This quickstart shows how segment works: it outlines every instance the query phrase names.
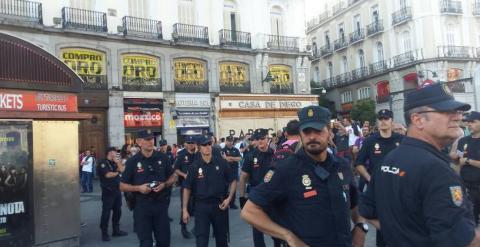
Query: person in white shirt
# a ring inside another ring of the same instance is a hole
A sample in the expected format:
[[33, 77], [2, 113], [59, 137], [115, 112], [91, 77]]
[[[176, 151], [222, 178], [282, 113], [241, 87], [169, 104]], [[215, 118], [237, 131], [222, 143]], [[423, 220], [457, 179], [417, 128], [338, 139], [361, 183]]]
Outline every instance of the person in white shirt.
[[86, 150], [85, 152], [85, 156], [82, 160], [80, 164], [82, 168], [81, 177], [82, 193], [89, 193], [93, 192], [93, 184], [92, 186], [93, 172], [94, 158], [91, 154], [91, 150]]

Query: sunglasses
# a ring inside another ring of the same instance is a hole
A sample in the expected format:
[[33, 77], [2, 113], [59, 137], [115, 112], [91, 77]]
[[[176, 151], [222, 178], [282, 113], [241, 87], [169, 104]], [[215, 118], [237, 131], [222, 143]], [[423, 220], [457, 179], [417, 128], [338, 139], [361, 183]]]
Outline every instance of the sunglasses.
[[200, 145], [205, 147], [206, 146], [210, 146], [213, 144], [211, 142], [207, 142], [209, 143], [201, 144]]

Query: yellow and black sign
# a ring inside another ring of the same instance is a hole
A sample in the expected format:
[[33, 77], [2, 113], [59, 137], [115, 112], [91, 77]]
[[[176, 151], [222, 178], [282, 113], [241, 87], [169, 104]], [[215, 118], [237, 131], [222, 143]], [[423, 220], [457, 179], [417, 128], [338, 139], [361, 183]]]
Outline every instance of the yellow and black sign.
[[190, 58], [180, 58], [174, 60], [174, 76], [175, 91], [182, 92], [208, 92], [208, 86], [207, 73], [206, 62], [202, 60]]
[[161, 90], [161, 80], [159, 70], [160, 66], [160, 60], [156, 57], [143, 54], [125, 54], [121, 56], [122, 68], [122, 81], [124, 89], [130, 90], [153, 89], [152, 87], [156, 88]]
[[248, 64], [241, 63], [235, 62], [222, 62], [219, 64], [220, 70], [219, 79], [220, 85], [220, 91], [224, 92], [250, 93], [250, 88], [249, 69]]
[[271, 92], [274, 93], [293, 93], [293, 83], [292, 78], [291, 67], [286, 65], [270, 65], [269, 67], [269, 71], [272, 77]]
[[107, 84], [106, 71], [106, 58], [105, 53], [94, 50], [81, 48], [66, 48], [61, 50], [61, 57], [62, 61], [79, 75], [81, 76], [85, 83], [92, 84]]

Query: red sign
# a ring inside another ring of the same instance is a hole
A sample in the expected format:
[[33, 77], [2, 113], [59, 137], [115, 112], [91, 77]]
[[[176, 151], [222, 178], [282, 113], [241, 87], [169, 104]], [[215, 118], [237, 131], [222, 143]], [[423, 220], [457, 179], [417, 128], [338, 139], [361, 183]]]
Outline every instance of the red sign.
[[42, 92], [11, 90], [0, 90], [0, 111], [41, 112], [78, 112], [77, 103], [77, 96], [73, 94], [64, 93]]
[[125, 112], [124, 117], [124, 125], [126, 128], [131, 127], [161, 127], [162, 125], [162, 113], [158, 111], [134, 111], [130, 112]]

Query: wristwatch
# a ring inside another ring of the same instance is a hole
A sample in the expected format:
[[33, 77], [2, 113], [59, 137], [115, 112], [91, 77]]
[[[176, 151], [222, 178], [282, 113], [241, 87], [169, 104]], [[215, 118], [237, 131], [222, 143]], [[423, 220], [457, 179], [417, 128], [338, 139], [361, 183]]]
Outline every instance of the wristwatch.
[[359, 222], [360, 223], [356, 223], [355, 226], [356, 227], [360, 228], [364, 233], [368, 233], [369, 229], [369, 227], [367, 223]]

